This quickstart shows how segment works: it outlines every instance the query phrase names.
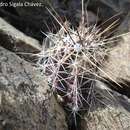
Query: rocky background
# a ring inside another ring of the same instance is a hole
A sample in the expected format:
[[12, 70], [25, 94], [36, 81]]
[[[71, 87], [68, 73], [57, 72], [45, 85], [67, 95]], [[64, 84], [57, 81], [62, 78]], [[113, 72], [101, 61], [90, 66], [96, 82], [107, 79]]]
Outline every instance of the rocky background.
[[[53, 7], [60, 16], [60, 17], [64, 22], [66, 18], [73, 26], [77, 27], [81, 17], [81, 0], [33, 0], [33, 2], [38, 2], [42, 2], [43, 7], [9, 7], [1, 6], [0, 9], [0, 130], [75, 130], [72, 122], [71, 124], [71, 119], [67, 118], [68, 115], [50, 92], [49, 87], [46, 82], [43, 78], [39, 70], [36, 69], [35, 65], [37, 58], [31, 54], [39, 53], [42, 48], [43, 40], [45, 37], [42, 33], [42, 31], [46, 33], [50, 31], [56, 33], [60, 27], [51, 15], [46, 9], [46, 7], [50, 8]], [[117, 100], [115, 101], [112, 97], [108, 97], [111, 99], [110, 108], [102, 108], [96, 107], [100, 104], [96, 104], [95, 108], [90, 113], [89, 118], [87, 113], [84, 113], [83, 117], [80, 120], [80, 124], [78, 130], [130, 130], [130, 87], [129, 89], [130, 81], [130, 33], [128, 33], [130, 30], [130, 0], [85, 0], [85, 7], [87, 7], [88, 17], [88, 21], [90, 25], [94, 24], [97, 20], [97, 24], [101, 25], [100, 24], [113, 16], [114, 16], [104, 27], [108, 25], [117, 19], [119, 19], [118, 25], [114, 34], [115, 36], [122, 34], [121, 39], [116, 46], [113, 47], [110, 52], [109, 59], [104, 65], [103, 70], [109, 73], [110, 76], [120, 84], [124, 87], [122, 88], [113, 87], [114, 83], [106, 84], [113, 89], [112, 93]], [[0, 2], [17, 2], [20, 0], [0, 0]], [[102, 91], [104, 95], [108, 94], [104, 91]], [[21, 2], [26, 2], [24, 0], [19, 1]], [[100, 86], [105, 84], [99, 83]], [[25, 0], [31, 2], [31, 0]], [[100, 75], [103, 76], [102, 72]], [[105, 101], [107, 105], [107, 101], [103, 100]]]

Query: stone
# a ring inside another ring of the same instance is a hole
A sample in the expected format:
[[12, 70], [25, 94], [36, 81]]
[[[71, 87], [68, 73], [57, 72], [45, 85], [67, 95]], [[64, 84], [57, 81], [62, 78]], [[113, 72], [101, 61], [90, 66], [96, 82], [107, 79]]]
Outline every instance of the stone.
[[10, 51], [15, 51], [20, 53], [25, 52], [30, 53], [35, 52], [39, 52], [42, 48], [40, 44], [39, 45], [39, 41], [26, 35], [18, 30], [14, 27], [1, 18], [0, 19], [0, 45], [6, 48], [7, 49], [12, 50]]
[[[129, 130], [130, 128], [130, 101], [128, 98], [128, 97], [122, 95], [116, 92], [109, 89], [101, 89], [100, 85], [105, 86], [101, 88], [107, 88], [109, 87], [101, 82], [96, 85], [98, 85], [98, 89], [96, 90], [96, 94], [94, 96], [96, 97], [95, 101], [93, 97], [93, 102], [90, 107], [89, 112], [85, 113], [81, 120], [81, 129], [84, 130]], [[98, 93], [101, 95], [96, 95]]]
[[[120, 42], [118, 39], [119, 43], [118, 41], [115, 46], [111, 48], [109, 53], [108, 56], [109, 56], [105, 63], [104, 64], [102, 68], [103, 72], [101, 72], [101, 76], [105, 77], [111, 80], [112, 79], [117, 82], [121, 82], [121, 80], [125, 80], [130, 81], [130, 55], [129, 57], [130, 53], [130, 33], [125, 33], [127, 34], [122, 35]], [[111, 79], [109, 78], [110, 76], [111, 78]]]
[[55, 98], [50, 91], [50, 89], [43, 76], [41, 76], [41, 72], [36, 68], [30, 64], [31, 63], [25, 61], [19, 57], [15, 54], [1, 47], [0, 48], [0, 80], [0, 114], [0, 129], [5, 130], [59, 130], [68, 130], [67, 125], [65, 119], [65, 113], [61, 106], [58, 104]]

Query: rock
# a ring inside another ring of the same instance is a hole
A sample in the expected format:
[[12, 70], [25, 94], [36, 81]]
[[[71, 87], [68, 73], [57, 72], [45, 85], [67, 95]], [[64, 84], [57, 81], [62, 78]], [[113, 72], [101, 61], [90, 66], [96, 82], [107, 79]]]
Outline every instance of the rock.
[[90, 112], [89, 117], [86, 113], [84, 120], [82, 122], [82, 130], [130, 130], [130, 113], [128, 112], [123, 112], [123, 109], [117, 108], [106, 108], [104, 109], [99, 109], [94, 112]]
[[7, 49], [14, 51], [21, 52], [29, 52], [27, 53], [31, 52], [29, 53], [34, 52], [32, 53], [36, 52], [39, 52], [41, 49], [41, 45], [40, 47], [39, 41], [28, 36], [27, 36], [15, 28], [11, 25], [1, 18], [0, 19], [0, 45], [6, 48]]
[[119, 27], [118, 27], [117, 31], [117, 35], [123, 34], [129, 32], [130, 32], [130, 13], [128, 13], [123, 21]]
[[122, 0], [124, 1], [116, 0], [108, 0], [110, 1], [106, 0], [99, 0], [102, 2], [109, 7], [110, 7], [116, 12], [123, 12], [128, 13], [130, 8], [130, 1], [128, 0]]
[[112, 81], [121, 82], [121, 80], [125, 80], [130, 81], [130, 33], [129, 33], [122, 35], [122, 40], [119, 42], [115, 44], [118, 44], [113, 47], [112, 48], [108, 55], [109, 56], [105, 63], [104, 64], [102, 69], [104, 73], [101, 72], [101, 76], [105, 77], [109, 79], [111, 79], [108, 77], [112, 77], [110, 78], [114, 80]]
[[[101, 97], [99, 99], [99, 95], [94, 95], [96, 96], [96, 100], [95, 101], [93, 97], [93, 104], [92, 102], [91, 107], [89, 111], [89, 112], [84, 115], [81, 121], [81, 129], [84, 130], [129, 130], [130, 128], [130, 99], [114, 91], [102, 89], [97, 89], [96, 94], [97, 92], [101, 93]], [[104, 84], [100, 83], [97, 83], [98, 87], [101, 88], [101, 85], [105, 87], [102, 88], [108, 87]]]
[[17, 56], [13, 53], [8, 51], [1, 47], [0, 48], [0, 129], [3, 130], [59, 130], [67, 130], [67, 127], [65, 119], [65, 114], [63, 110], [59, 105], [52, 94], [51, 93], [49, 88], [43, 77], [39, 71], [29, 63], [23, 60]]

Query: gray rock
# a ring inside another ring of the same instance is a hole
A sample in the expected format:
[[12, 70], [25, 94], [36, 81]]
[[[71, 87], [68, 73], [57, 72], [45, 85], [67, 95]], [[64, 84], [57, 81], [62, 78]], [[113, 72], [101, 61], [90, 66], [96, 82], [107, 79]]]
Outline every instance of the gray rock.
[[27, 36], [15, 28], [11, 25], [1, 18], [0, 19], [0, 45], [1, 45], [10, 50], [11, 50], [19, 52], [39, 52], [41, 49], [41, 45], [40, 47], [39, 41], [28, 36]]
[[123, 112], [123, 109], [121, 108], [108, 107], [110, 108], [100, 109], [95, 110], [97, 111], [91, 112], [90, 111], [89, 116], [87, 113], [84, 117], [84, 121], [83, 119], [81, 126], [82, 124], [82, 130], [130, 130], [130, 113], [128, 112]]
[[67, 130], [67, 127], [65, 119], [65, 114], [63, 110], [59, 105], [52, 94], [51, 95], [50, 90], [44, 78], [38, 70], [27, 62], [23, 60], [17, 56], [15, 54], [8, 51], [1, 47], [0, 48], [0, 129], [5, 130], [59, 130]]
[[[105, 89], [109, 87], [104, 84], [100, 83], [98, 83], [98, 88], [96, 92], [100, 94], [101, 95], [99, 99], [99, 94], [96, 98], [98, 99], [94, 100], [93, 99], [93, 103], [88, 113], [86, 113], [83, 117], [81, 121], [81, 129], [84, 130], [130, 130], [130, 111], [129, 113], [130, 106], [130, 102], [128, 98], [116, 92], [109, 89]], [[105, 88], [104, 89], [100, 89], [103, 88]]]
[[121, 79], [124, 80], [130, 81], [130, 55], [129, 57], [130, 53], [130, 33], [127, 33], [122, 36], [122, 40], [121, 41], [116, 43], [116, 44], [110, 51], [108, 55], [109, 57], [104, 64], [102, 69], [104, 73], [101, 72], [101, 76], [105, 77], [109, 79], [110, 79], [110, 76], [112, 80], [113, 78], [113, 81], [120, 82], [121, 82]]
[[130, 7], [130, 1], [128, 0], [122, 0], [124, 1], [120, 0], [108, 0], [110, 1], [106, 0], [99, 0], [102, 2], [107, 5], [107, 6], [112, 8], [115, 12], [125, 12], [126, 13], [127, 12], [128, 14]]
[[125, 18], [117, 30], [118, 34], [117, 32], [118, 36], [119, 34], [123, 34], [129, 32], [130, 32], [130, 11], [126, 16]]

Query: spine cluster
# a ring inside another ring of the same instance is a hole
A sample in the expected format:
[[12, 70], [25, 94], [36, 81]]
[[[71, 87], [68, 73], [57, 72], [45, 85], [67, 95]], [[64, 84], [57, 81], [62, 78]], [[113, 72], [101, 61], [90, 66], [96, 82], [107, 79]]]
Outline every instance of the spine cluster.
[[41, 67], [42, 71], [43, 72], [53, 91], [55, 93], [59, 95], [64, 99], [66, 106], [68, 106], [73, 112], [77, 112], [84, 107], [84, 104], [88, 106], [91, 104], [91, 94], [93, 93], [94, 87], [94, 82], [99, 78], [98, 73], [102, 64], [106, 55], [105, 43], [99, 32], [101, 30], [94, 27], [90, 27], [86, 28], [86, 27], [81, 26], [76, 30], [74, 30], [70, 28], [67, 28], [67, 29], [63, 27], [57, 34], [48, 34], [47, 36], [49, 40], [49, 47], [44, 49], [43, 50], [39, 55], [40, 55], [39, 62], [38, 62]]
[[48, 44], [48, 48], [43, 49], [43, 50], [39, 55], [40, 57], [38, 63], [40, 66], [42, 70], [42, 72], [49, 83], [54, 93], [61, 96], [64, 101], [64, 105], [68, 107], [75, 113], [84, 108], [84, 106], [90, 106], [94, 97], [94, 87], [95, 81], [99, 79], [98, 71], [101, 71], [100, 66], [102, 66], [102, 62], [103, 62], [106, 55], [106, 43], [103, 37], [101, 37], [100, 30], [95, 27], [87, 27], [81, 26], [76, 30], [70, 28], [70, 27], [66, 28], [63, 26], [60, 31], [56, 34], [51, 34], [51, 33], [47, 35], [49, 42], [45, 44]]

